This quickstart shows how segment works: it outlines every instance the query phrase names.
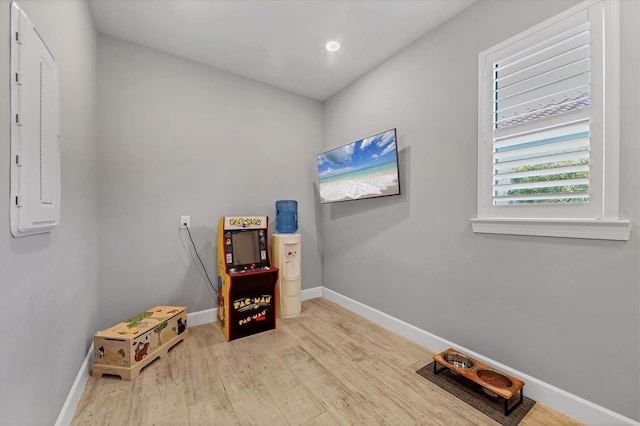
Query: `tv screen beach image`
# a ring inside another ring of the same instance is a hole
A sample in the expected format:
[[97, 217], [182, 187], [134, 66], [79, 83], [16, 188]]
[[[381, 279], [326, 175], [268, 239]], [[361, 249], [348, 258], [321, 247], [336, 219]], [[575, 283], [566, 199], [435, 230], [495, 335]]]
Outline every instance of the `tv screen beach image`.
[[391, 130], [372, 136], [318, 155], [319, 188], [321, 203], [326, 203], [394, 195], [400, 194], [398, 174], [396, 135], [395, 128]]

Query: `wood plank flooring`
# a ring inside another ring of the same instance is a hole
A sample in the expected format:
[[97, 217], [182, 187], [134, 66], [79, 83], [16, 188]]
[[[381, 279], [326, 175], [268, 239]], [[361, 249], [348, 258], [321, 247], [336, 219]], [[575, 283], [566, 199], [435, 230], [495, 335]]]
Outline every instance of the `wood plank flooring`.
[[[127, 382], [114, 377], [89, 378], [73, 420], [74, 425], [379, 425], [493, 425], [497, 423], [418, 375], [414, 371], [430, 362], [434, 353], [359, 316], [323, 298], [303, 301], [302, 315], [293, 319], [278, 319], [277, 329], [227, 343], [217, 324], [208, 324], [190, 328], [188, 340], [175, 346], [165, 358], [154, 361], [133, 381]], [[572, 425], [580, 423], [537, 403], [523, 421], [522, 425]]]

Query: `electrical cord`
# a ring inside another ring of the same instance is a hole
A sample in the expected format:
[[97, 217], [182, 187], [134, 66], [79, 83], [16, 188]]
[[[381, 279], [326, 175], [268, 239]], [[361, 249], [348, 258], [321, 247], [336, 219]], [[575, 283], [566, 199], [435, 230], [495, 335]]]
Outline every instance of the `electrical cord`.
[[197, 257], [200, 262], [205, 273], [207, 279], [212, 289], [217, 293], [218, 291], [216, 287], [213, 284], [203, 263], [199, 255], [196, 247], [191, 235], [189, 226], [185, 223], [185, 227], [188, 233], [189, 238], [192, 244]]

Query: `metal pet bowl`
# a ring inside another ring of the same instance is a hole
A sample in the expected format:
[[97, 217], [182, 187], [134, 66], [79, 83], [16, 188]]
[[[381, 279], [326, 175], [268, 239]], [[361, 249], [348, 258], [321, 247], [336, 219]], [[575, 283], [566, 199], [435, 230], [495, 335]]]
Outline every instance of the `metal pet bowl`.
[[459, 353], [453, 352], [448, 352], [442, 356], [445, 361], [451, 365], [459, 369], [469, 369], [474, 368], [475, 364], [472, 359], [466, 356]]
[[[506, 389], [511, 389], [514, 385], [513, 381], [508, 377], [503, 374], [493, 370], [489, 369], [478, 369], [476, 372], [476, 376], [483, 382], [495, 388]], [[496, 396], [496, 394], [487, 390], [483, 388], [487, 394], [492, 396]]]

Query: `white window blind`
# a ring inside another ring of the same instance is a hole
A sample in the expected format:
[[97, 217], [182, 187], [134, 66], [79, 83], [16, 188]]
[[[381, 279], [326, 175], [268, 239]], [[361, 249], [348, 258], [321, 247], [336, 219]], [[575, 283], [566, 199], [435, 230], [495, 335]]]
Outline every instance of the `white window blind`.
[[483, 219], [506, 219], [617, 220], [618, 198], [618, 145], [619, 129], [617, 1], [588, 0], [479, 54], [478, 169], [478, 217], [472, 221], [478, 223]]
[[495, 62], [492, 67], [493, 104], [492, 161], [493, 186], [492, 203], [498, 205], [533, 203], [564, 203], [589, 202], [590, 95], [590, 22], [582, 22], [567, 30], [560, 29], [559, 33]]

